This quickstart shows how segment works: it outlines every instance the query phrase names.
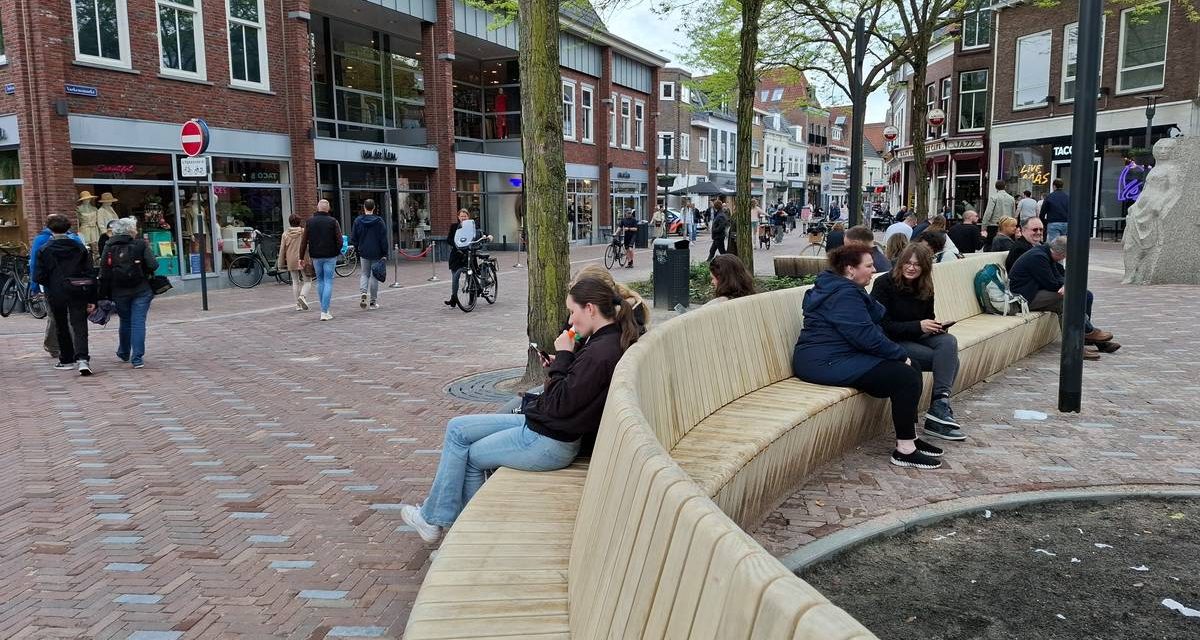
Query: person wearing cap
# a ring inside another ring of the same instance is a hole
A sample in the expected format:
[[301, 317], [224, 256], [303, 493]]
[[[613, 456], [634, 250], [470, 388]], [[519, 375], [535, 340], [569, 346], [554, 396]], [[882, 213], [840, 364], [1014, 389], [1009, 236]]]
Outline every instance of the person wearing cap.
[[885, 232], [884, 241], [885, 245], [889, 237], [898, 234], [902, 234], [911, 239], [913, 235], [913, 229], [917, 226], [916, 215], [911, 211], [902, 211], [905, 215], [901, 219], [889, 226]]

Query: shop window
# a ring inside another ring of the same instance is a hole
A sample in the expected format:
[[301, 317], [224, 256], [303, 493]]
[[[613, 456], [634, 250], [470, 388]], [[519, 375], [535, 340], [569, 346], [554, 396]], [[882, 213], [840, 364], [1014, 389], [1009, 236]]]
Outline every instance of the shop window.
[[265, 13], [262, 0], [227, 0], [230, 49], [231, 85], [252, 88], [269, 88], [266, 59], [267, 51], [265, 28]]
[[1169, 3], [1161, 3], [1153, 14], [1140, 9], [1127, 9], [1121, 13], [1121, 28], [1117, 93], [1158, 89], [1164, 86], [1167, 35], [1169, 22]]
[[988, 70], [979, 70], [960, 73], [959, 108], [959, 118], [958, 131], [962, 132], [984, 130], [986, 123], [986, 114]]
[[224, 182], [270, 184], [285, 184], [289, 182], [287, 172], [287, 164], [277, 161], [216, 157], [213, 160], [213, 182]]
[[580, 98], [581, 114], [580, 124], [581, 134], [581, 141], [585, 143], [592, 143], [593, 139], [594, 89], [584, 84], [581, 88]]
[[129, 33], [126, 0], [73, 0], [73, 21], [75, 37], [75, 49], [76, 59], [82, 61], [130, 68], [129, 45]]
[[[1062, 75], [1062, 92], [1061, 102], [1072, 102], [1075, 97], [1075, 88], [1079, 26], [1077, 22], [1064, 27], [1064, 37]], [[1099, 58], [1100, 64], [1098, 71], [1102, 84], [1103, 70], [1103, 48], [1104, 20], [1102, 16], [1100, 33], [1101, 37]]]
[[575, 128], [576, 120], [575, 100], [576, 86], [575, 82], [563, 80], [561, 84], [562, 91], [561, 96], [563, 119], [563, 137], [567, 140], [573, 140], [577, 137]]
[[86, 149], [73, 149], [72, 160], [74, 167], [74, 179], [80, 180], [127, 181], [172, 181], [174, 177], [172, 166], [172, 158], [171, 154], [131, 153]]
[[26, 244], [25, 219], [23, 208], [21, 174], [18, 150], [0, 151], [0, 250], [22, 254], [28, 253], [28, 245]]
[[1014, 109], [1035, 108], [1045, 106], [1048, 102], [1050, 86], [1050, 69], [1052, 38], [1052, 32], [1046, 31], [1017, 39], [1017, 49], [1015, 74]]
[[965, 12], [962, 23], [962, 47], [965, 49], [981, 47], [985, 47], [990, 44], [991, 26], [991, 18], [992, 12], [990, 8], [982, 8], [977, 10]]
[[204, 35], [201, 5], [198, 0], [157, 0], [157, 12], [160, 52], [160, 71], [165, 74], [199, 78], [205, 78], [204, 55]]
[[639, 101], [634, 104], [634, 148], [639, 151], [644, 150], [645, 132], [645, 104]]

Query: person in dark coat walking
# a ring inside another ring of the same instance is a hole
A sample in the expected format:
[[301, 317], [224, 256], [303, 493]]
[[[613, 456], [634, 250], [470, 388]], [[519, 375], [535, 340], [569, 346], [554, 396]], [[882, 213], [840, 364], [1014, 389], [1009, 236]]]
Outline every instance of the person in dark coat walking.
[[712, 219], [711, 230], [712, 244], [707, 262], [711, 262], [716, 255], [724, 255], [727, 251], [725, 244], [730, 225], [730, 221], [725, 208], [718, 206]]
[[388, 256], [388, 240], [387, 225], [381, 217], [375, 214], [375, 201], [367, 198], [363, 203], [363, 214], [353, 221], [350, 243], [356, 248], [360, 263], [360, 308], [376, 310], [380, 308], [377, 302], [378, 297], [379, 281], [373, 277], [372, 268], [376, 262]]
[[[95, 272], [90, 254], [81, 243], [67, 235], [71, 226], [68, 218], [60, 214], [53, 214], [47, 217], [47, 227], [53, 236], [38, 251], [31, 280], [44, 289], [49, 310], [53, 316], [58, 339], [59, 362], [53, 366], [60, 370], [78, 369], [79, 375], [88, 376], [92, 374], [89, 355], [87, 317], [98, 301], [94, 278]], [[77, 286], [78, 281], [93, 278], [91, 287]]]
[[305, 261], [311, 259], [315, 272], [315, 277], [321, 309], [320, 319], [324, 321], [333, 319], [330, 309], [336, 262], [341, 253], [343, 240], [340, 224], [330, 213], [330, 204], [328, 200], [323, 199], [318, 202], [317, 213], [308, 219], [300, 242], [300, 263], [302, 268]]
[[158, 263], [148, 243], [138, 236], [137, 222], [135, 218], [129, 217], [111, 221], [110, 226], [114, 235], [106, 244], [100, 263], [100, 298], [113, 301], [120, 320], [116, 357], [123, 362], [129, 362], [134, 369], [144, 368], [147, 318], [154, 295], [149, 279], [158, 268]]
[[890, 398], [896, 441], [890, 460], [893, 465], [926, 469], [940, 468], [942, 450], [915, 437], [917, 404], [922, 391], [921, 374], [904, 349], [886, 336], [880, 324], [885, 314], [884, 307], [866, 293], [865, 286], [870, 283], [874, 270], [870, 249], [859, 245], [846, 245], [828, 254], [829, 269], [818, 275], [816, 283], [803, 299], [803, 327], [793, 353], [793, 374], [805, 382], [824, 385], [849, 386], [879, 398]]
[[893, 269], [874, 280], [871, 296], [885, 307], [885, 313], [881, 323], [886, 335], [905, 349], [910, 359], [924, 370], [933, 372], [934, 381], [931, 405], [925, 415], [924, 433], [947, 440], [962, 440], [966, 438], [955, 418], [949, 399], [959, 368], [958, 346], [956, 338], [939, 322], [935, 320], [932, 252], [920, 242], [909, 245], [901, 252]]

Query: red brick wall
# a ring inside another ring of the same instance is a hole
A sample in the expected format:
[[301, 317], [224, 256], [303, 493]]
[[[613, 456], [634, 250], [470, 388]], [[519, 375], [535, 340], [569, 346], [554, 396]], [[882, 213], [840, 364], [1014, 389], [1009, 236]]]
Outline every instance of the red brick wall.
[[422, 24], [422, 55], [424, 59], [427, 136], [428, 142], [438, 151], [438, 167], [430, 175], [430, 212], [431, 224], [434, 229], [448, 228], [456, 219], [456, 169], [454, 149], [452, 81], [452, 62], [438, 59], [439, 54], [454, 53], [455, 49], [453, 25], [453, 4], [448, 2], [438, 2], [438, 22]]
[[[564, 68], [559, 68], [562, 78], [576, 82], [575, 108], [576, 140], [564, 140], [564, 154], [567, 163], [572, 163], [599, 166], [599, 147], [607, 144], [607, 138], [602, 139], [598, 137], [600, 119], [608, 117], [601, 100], [604, 96], [600, 92], [601, 79]], [[585, 83], [593, 88], [593, 143], [581, 143], [583, 118], [582, 99], [582, 87]]]

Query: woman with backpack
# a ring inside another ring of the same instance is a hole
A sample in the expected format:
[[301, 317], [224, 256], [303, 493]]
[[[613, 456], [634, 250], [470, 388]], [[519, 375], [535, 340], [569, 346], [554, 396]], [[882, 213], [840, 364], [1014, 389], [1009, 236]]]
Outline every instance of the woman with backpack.
[[886, 336], [905, 350], [911, 360], [923, 370], [933, 372], [933, 389], [931, 405], [925, 415], [924, 432], [931, 436], [954, 441], [966, 439], [948, 401], [959, 369], [958, 344], [956, 338], [947, 332], [947, 326], [935, 320], [932, 253], [923, 243], [915, 243], [907, 246], [900, 254], [892, 270], [875, 279], [870, 295], [886, 309], [881, 324]]
[[139, 369], [144, 366], [146, 323], [151, 302], [154, 296], [149, 280], [157, 268], [158, 263], [147, 242], [137, 236], [137, 219], [130, 217], [115, 220], [112, 224], [113, 237], [107, 243], [100, 264], [100, 298], [110, 300], [115, 304], [117, 313], [120, 319], [119, 342], [116, 355], [121, 361], [131, 363], [133, 368]]

